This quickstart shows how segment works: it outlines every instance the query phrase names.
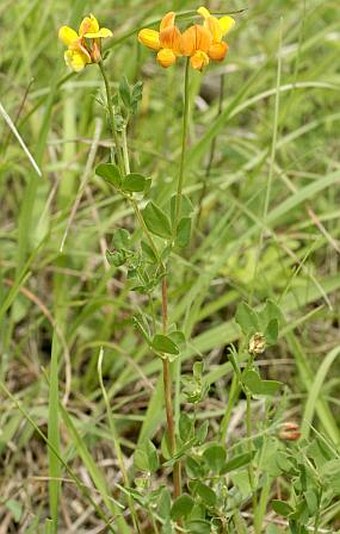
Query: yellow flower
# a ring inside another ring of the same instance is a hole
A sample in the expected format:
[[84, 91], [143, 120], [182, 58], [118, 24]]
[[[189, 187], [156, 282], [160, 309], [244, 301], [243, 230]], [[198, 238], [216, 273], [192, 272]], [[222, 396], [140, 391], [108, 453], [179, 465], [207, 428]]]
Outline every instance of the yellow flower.
[[183, 32], [181, 39], [181, 51], [184, 56], [190, 57], [190, 63], [193, 68], [197, 70], [202, 70], [209, 62], [209, 57], [208, 53], [212, 43], [212, 35], [205, 27], [198, 25], [193, 25]]
[[72, 69], [77, 72], [81, 71], [87, 64], [100, 62], [101, 58], [101, 39], [113, 36], [111, 30], [104, 28], [100, 28], [97, 19], [91, 14], [82, 20], [78, 33], [73, 29], [67, 26], [62, 26], [59, 31], [59, 39], [69, 48], [64, 54], [65, 63]]
[[175, 21], [175, 12], [170, 12], [165, 15], [161, 21], [159, 31], [148, 28], [141, 29], [138, 35], [139, 42], [151, 49], [157, 51], [157, 61], [162, 67], [166, 68], [172, 65], [176, 62], [177, 57], [181, 55], [180, 48], [181, 33], [174, 23]]
[[219, 61], [223, 60], [228, 50], [228, 45], [223, 41], [223, 37], [234, 27], [235, 21], [232, 17], [228, 16], [224, 16], [219, 19], [211, 15], [208, 9], [204, 7], [200, 7], [197, 11], [204, 19], [204, 26], [210, 33], [212, 37], [212, 42], [210, 46], [208, 51], [208, 55], [211, 60]]

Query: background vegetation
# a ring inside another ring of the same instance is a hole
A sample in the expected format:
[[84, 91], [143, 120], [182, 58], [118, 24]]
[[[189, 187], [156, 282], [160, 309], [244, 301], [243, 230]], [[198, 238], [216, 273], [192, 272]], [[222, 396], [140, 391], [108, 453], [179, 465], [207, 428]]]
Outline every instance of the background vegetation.
[[[114, 447], [112, 420], [128, 468], [142, 495], [164, 483], [166, 470], [142, 474], [132, 465], [135, 448], [149, 438], [160, 450], [164, 426], [161, 362], [151, 354], [131, 319], [145, 304], [145, 297], [129, 290], [124, 271], [108, 265], [105, 252], [117, 227], [135, 228], [130, 208], [94, 173], [95, 165], [106, 160], [110, 137], [101, 104], [102, 86], [98, 70], [92, 66], [79, 75], [70, 75], [63, 62], [63, 48], [57, 41], [58, 28], [65, 23], [77, 27], [82, 17], [92, 11], [115, 35], [108, 45], [107, 71], [115, 87], [125, 74], [130, 82], [143, 81], [143, 98], [128, 135], [133, 169], [153, 178], [151, 195], [161, 206], [174, 190], [180, 150], [183, 74], [181, 66], [165, 71], [157, 66], [151, 54], [137, 45], [135, 31], [169, 11], [195, 10], [199, 5], [188, 1], [102, 1], [2, 0], [0, 8], [1, 45], [0, 101], [43, 173], [39, 176], [5, 121], [1, 120], [0, 177], [1, 212], [0, 249], [0, 344], [1, 348], [0, 417], [0, 532], [53, 532], [58, 485], [49, 484], [54, 476], [63, 478], [59, 515], [59, 532], [105, 532], [105, 518], [115, 513], [109, 494], [121, 502], [121, 476]], [[196, 408], [196, 419], [209, 422], [208, 439], [215, 440], [228, 402], [232, 373], [227, 351], [240, 340], [241, 332], [234, 320], [236, 308], [243, 300], [256, 309], [270, 299], [278, 304], [283, 315], [278, 343], [257, 360], [263, 378], [282, 380], [287, 386], [268, 403], [261, 398], [253, 402], [253, 426], [257, 437], [272, 436], [260, 444], [263, 467], [270, 457], [269, 450], [282, 447], [275, 436], [282, 421], [293, 420], [301, 424], [301, 445], [290, 444], [283, 458], [294, 467], [283, 466], [274, 474], [282, 478], [262, 494], [263, 530], [270, 534], [289, 531], [286, 510], [271, 505], [271, 499], [292, 499], [291, 480], [298, 479], [303, 466], [311, 465], [327, 499], [310, 504], [303, 528], [314, 528], [314, 532], [336, 532], [339, 528], [339, 425], [339, 240], [340, 236], [339, 213], [339, 26], [336, 1], [260, 0], [208, 3], [216, 11], [246, 10], [237, 16], [237, 27], [229, 37], [230, 53], [226, 61], [191, 76], [190, 144], [186, 166], [185, 189], [196, 209], [196, 222], [190, 246], [172, 260], [169, 278], [170, 321], [184, 331], [188, 342], [182, 357], [182, 373], [190, 379], [194, 361], [204, 361], [203, 381], [210, 391]], [[224, 447], [243, 453], [245, 401], [242, 397], [233, 403]], [[242, 495], [235, 505], [241, 512], [234, 521], [235, 532], [253, 531], [248, 490], [240, 469], [231, 483]], [[142, 532], [153, 532], [152, 520], [161, 510], [157, 494], [153, 502], [140, 498]], [[60, 372], [60, 433], [55, 433], [58, 404], [56, 376]], [[103, 346], [102, 385], [97, 370], [99, 350]], [[193, 413], [183, 396], [183, 411]], [[106, 408], [108, 402], [112, 410], [111, 427]], [[63, 466], [52, 452], [59, 448]], [[125, 531], [119, 522], [112, 527], [114, 531]]]

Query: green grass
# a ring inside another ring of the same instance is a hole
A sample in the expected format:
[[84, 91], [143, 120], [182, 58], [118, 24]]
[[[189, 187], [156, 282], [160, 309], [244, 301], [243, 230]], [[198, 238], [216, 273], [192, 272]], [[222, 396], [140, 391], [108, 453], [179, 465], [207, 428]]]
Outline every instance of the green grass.
[[[124, 74], [130, 82], [143, 81], [143, 98], [128, 133], [131, 170], [152, 177], [151, 199], [166, 210], [169, 197], [175, 193], [181, 143], [184, 62], [166, 71], [158, 67], [151, 52], [137, 45], [136, 30], [160, 19], [166, 10], [180, 10], [184, 24], [191, 22], [186, 14], [200, 7], [193, 2], [125, 1], [108, 2], [20, 1], [14, 3], [4, 0], [0, 8], [1, 31], [0, 260], [0, 450], [2, 470], [0, 481], [0, 524], [4, 532], [118, 532], [158, 532], [167, 532], [160, 506], [148, 501], [148, 491], [170, 484], [171, 462], [148, 477], [133, 466], [134, 451], [150, 439], [168, 461], [164, 436], [165, 423], [162, 365], [133, 324], [133, 315], [144, 314], [160, 328], [160, 289], [156, 286], [152, 301], [129, 289], [125, 270], [108, 265], [105, 252], [118, 228], [128, 228], [137, 247], [141, 233], [130, 206], [94, 173], [96, 165], [107, 161], [111, 135], [102, 104], [105, 97], [99, 69], [92, 65], [79, 74], [68, 74], [57, 32], [62, 24], [78, 25], [83, 16], [92, 11], [115, 35], [105, 44], [107, 72], [115, 92]], [[189, 144], [184, 165], [184, 191], [201, 214], [188, 248], [174, 252], [169, 263], [169, 324], [184, 332], [188, 343], [181, 355], [181, 375], [192, 378], [193, 361], [204, 360], [204, 381], [211, 389], [194, 411], [186, 401], [179, 378], [179, 368], [174, 369], [175, 419], [178, 428], [180, 411], [195, 415], [197, 422], [209, 421], [208, 441], [216, 441], [228, 401], [234, 371], [227, 355], [232, 343], [239, 351], [241, 368], [245, 363], [244, 338], [233, 317], [242, 300], [258, 311], [269, 298], [279, 305], [283, 316], [278, 342], [258, 359], [262, 378], [283, 381], [287, 387], [270, 401], [254, 399], [252, 430], [259, 451], [254, 464], [260, 473], [273, 450], [281, 457], [283, 446], [274, 436], [282, 421], [293, 419], [301, 425], [302, 439], [297, 449], [288, 448], [289, 461], [305, 467], [308, 476], [331, 483], [323, 486], [323, 501], [308, 526], [315, 532], [336, 532], [340, 527], [340, 504], [330, 493], [339, 490], [320, 457], [339, 463], [340, 246], [339, 94], [337, 1], [248, 1], [235, 0], [226, 7], [238, 12], [236, 28], [228, 39], [230, 51], [225, 62], [209, 66], [203, 74], [190, 71]], [[260, 476], [256, 520], [268, 534], [296, 531], [272, 506], [272, 499], [293, 499], [288, 475], [274, 475], [273, 469]], [[227, 532], [252, 532], [254, 521], [245, 466], [226, 477], [234, 500]], [[243, 396], [233, 399], [225, 443], [230, 459], [248, 450]], [[220, 77], [224, 75], [224, 98], [219, 110]], [[226, 10], [224, 2], [210, 2], [211, 9]]]

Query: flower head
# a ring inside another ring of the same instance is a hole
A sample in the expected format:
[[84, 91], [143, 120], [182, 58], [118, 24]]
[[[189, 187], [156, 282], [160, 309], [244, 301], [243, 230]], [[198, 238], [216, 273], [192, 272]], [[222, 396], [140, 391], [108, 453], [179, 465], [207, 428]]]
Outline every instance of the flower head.
[[175, 12], [170, 12], [165, 15], [161, 21], [159, 31], [148, 28], [141, 29], [138, 35], [138, 41], [151, 49], [157, 51], [157, 61], [162, 67], [166, 68], [174, 64], [178, 56], [181, 55], [180, 46], [181, 33], [175, 24]]
[[190, 62], [192, 67], [197, 70], [201, 70], [208, 64], [210, 60], [219, 61], [223, 60], [228, 50], [228, 45], [223, 40], [224, 35], [234, 26], [235, 22], [233, 18], [229, 16], [224, 16], [219, 19], [211, 15], [209, 11], [204, 7], [200, 7], [197, 11], [204, 19], [204, 25], [194, 25], [190, 27], [182, 34], [181, 43], [181, 51], [183, 55], [190, 57]]
[[103, 38], [112, 37], [112, 32], [107, 28], [100, 28], [97, 19], [91, 14], [83, 19], [80, 25], [78, 33], [73, 29], [68, 26], [62, 26], [59, 31], [59, 38], [68, 48], [64, 55], [65, 62], [71, 69], [77, 72], [81, 71], [87, 64], [94, 63], [98, 63], [101, 59], [101, 39]]
[[204, 26], [210, 33], [212, 37], [212, 42], [210, 46], [208, 51], [208, 55], [211, 60], [218, 61], [222, 61], [224, 58], [228, 50], [228, 45], [223, 41], [223, 37], [234, 27], [235, 21], [232, 17], [228, 16], [224, 16], [218, 19], [218, 18], [210, 14], [209, 10], [204, 7], [200, 7], [197, 11], [204, 19]]
[[184, 56], [190, 57], [190, 62], [192, 67], [197, 70], [202, 70], [209, 62], [209, 57], [208, 53], [212, 42], [212, 35], [207, 29], [199, 25], [193, 25], [183, 32], [181, 40], [181, 51]]

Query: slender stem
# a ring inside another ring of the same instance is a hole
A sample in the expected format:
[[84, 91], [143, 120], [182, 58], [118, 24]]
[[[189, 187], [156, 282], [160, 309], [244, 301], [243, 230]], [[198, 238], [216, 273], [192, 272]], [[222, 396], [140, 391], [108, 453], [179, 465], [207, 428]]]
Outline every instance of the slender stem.
[[127, 174], [131, 173], [130, 172], [130, 165], [127, 140], [126, 130], [127, 126], [124, 126], [122, 132], [122, 146], [124, 164], [125, 172]]
[[107, 103], [107, 107], [109, 115], [110, 127], [112, 135], [115, 145], [118, 167], [123, 174], [124, 168], [124, 162], [122, 153], [121, 148], [121, 144], [118, 133], [116, 128], [116, 124], [112, 106], [112, 95], [109, 81], [106, 74], [104, 66], [102, 59], [98, 64], [104, 82], [106, 94]]
[[[175, 427], [172, 394], [172, 379], [170, 369], [170, 363], [166, 356], [163, 360], [163, 375], [164, 391], [167, 427], [171, 457], [176, 454], [176, 442]], [[166, 335], [168, 327], [168, 299], [167, 280], [166, 273], [162, 279], [162, 320], [163, 334]], [[174, 497], [177, 498], [181, 493], [181, 466], [179, 461], [175, 461], [173, 469]]]
[[181, 211], [182, 193], [184, 177], [184, 167], [187, 139], [189, 119], [189, 113], [190, 109], [189, 100], [189, 66], [190, 68], [189, 58], [187, 58], [186, 66], [185, 70], [184, 89], [184, 106], [183, 119], [182, 134], [181, 153], [179, 169], [178, 181], [177, 185], [175, 217], [175, 229], [177, 225]]

